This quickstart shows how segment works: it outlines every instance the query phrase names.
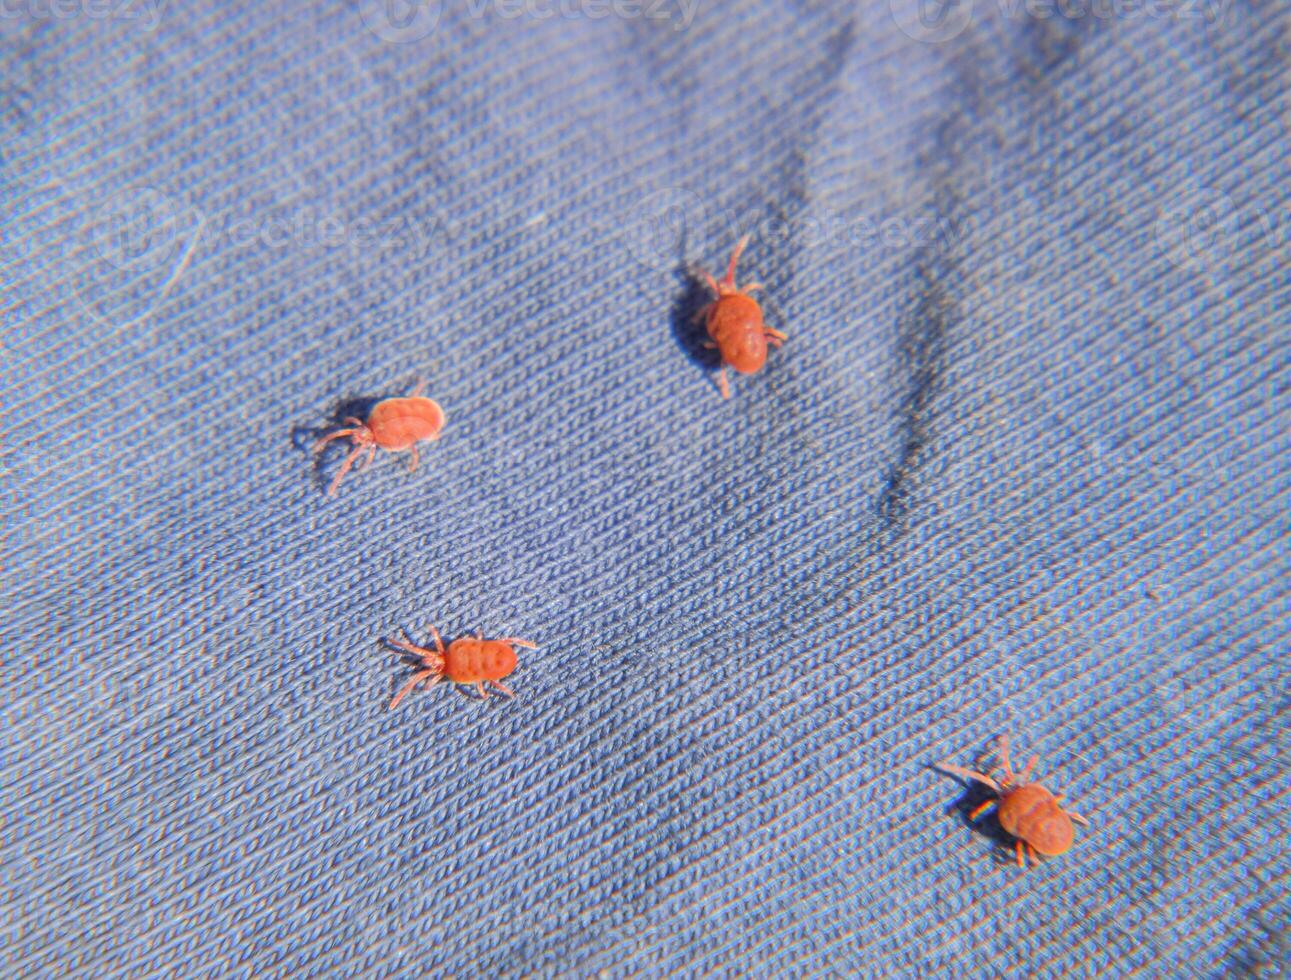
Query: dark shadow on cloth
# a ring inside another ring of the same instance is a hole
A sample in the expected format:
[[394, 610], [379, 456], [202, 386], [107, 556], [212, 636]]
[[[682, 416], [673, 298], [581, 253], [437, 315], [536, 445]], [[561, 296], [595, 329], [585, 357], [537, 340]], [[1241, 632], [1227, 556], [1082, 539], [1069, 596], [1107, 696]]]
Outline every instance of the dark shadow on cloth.
[[721, 364], [719, 351], [702, 346], [709, 340], [703, 316], [699, 315], [715, 298], [697, 270], [683, 261], [676, 267], [675, 274], [681, 288], [674, 300], [670, 314], [670, 323], [674, 339], [678, 346], [691, 362], [707, 371], [715, 371]]
[[[994, 809], [981, 815], [975, 822], [971, 818], [972, 811], [990, 800], [996, 799], [996, 795], [986, 786], [974, 780], [962, 780], [956, 776], [951, 776], [963, 786], [961, 797], [947, 807], [945, 812], [948, 816], [959, 815], [962, 820], [975, 834], [991, 841], [999, 846], [995, 854], [996, 863], [1011, 864], [1014, 860], [1013, 852], [1014, 838], [1001, 827]], [[943, 778], [950, 775], [933, 765], [926, 767]]]
[[1247, 927], [1252, 936], [1247, 946], [1236, 953], [1227, 968], [1213, 975], [1220, 977], [1263, 978], [1283, 975], [1277, 964], [1291, 962], [1291, 933], [1286, 926], [1267, 919], [1263, 914], [1257, 913]]
[[945, 368], [947, 330], [956, 314], [943, 286], [943, 276], [935, 271], [927, 260], [920, 259], [914, 270], [910, 287], [914, 302], [899, 321], [898, 353], [909, 386], [899, 409], [900, 445], [897, 456], [887, 475], [879, 501], [879, 515], [887, 525], [900, 523], [907, 510], [908, 481], [921, 464], [930, 436], [930, 418], [933, 400], [941, 383]]

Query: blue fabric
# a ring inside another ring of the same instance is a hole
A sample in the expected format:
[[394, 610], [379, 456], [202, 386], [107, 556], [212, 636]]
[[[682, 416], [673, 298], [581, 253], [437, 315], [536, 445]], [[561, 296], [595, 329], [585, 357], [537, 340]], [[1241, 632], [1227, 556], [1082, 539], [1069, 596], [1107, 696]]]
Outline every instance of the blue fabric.
[[[838, 974], [1277, 974], [1288, 958], [1288, 262], [1288, 25], [1278, 6], [1234, 0], [1177, 6], [755, 2], [553, 6], [452, 0], [418, 10], [365, 3], [15, 3], [2, 17], [3, 573], [3, 925], [4, 973], [14, 975]], [[1021, 874], [989, 820], [975, 832], [963, 814], [975, 795], [931, 764], [974, 765], [1002, 731], [1089, 822], [1070, 852]], [[720, 271], [740, 234], [753, 233], [739, 276], [764, 282], [767, 319], [791, 339], [723, 402], [689, 321], [702, 296], [686, 269]], [[427, 626], [535, 639], [510, 682], [519, 699], [477, 703], [442, 685], [384, 710], [408, 672], [378, 639]], [[356, 401], [403, 393], [422, 377], [449, 419], [415, 475], [390, 455], [324, 497], [341, 450], [313, 460], [309, 441]]]

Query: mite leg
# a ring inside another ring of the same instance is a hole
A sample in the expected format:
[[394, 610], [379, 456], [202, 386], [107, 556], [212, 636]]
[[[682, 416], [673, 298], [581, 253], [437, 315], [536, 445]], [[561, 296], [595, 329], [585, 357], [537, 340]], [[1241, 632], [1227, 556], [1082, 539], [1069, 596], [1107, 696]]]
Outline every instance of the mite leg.
[[424, 659], [433, 655], [431, 651], [413, 644], [409, 642], [395, 639], [387, 639], [387, 643], [419, 658]]
[[1008, 747], [1008, 735], [1001, 735], [999, 743], [999, 753], [1001, 762], [1007, 779], [1009, 783], [1015, 783], [1016, 779], [1011, 766]]
[[1016, 862], [1019, 867], [1025, 869], [1026, 865], [1023, 853], [1023, 844], [1020, 839], [1015, 842]]
[[530, 641], [515, 637], [506, 637], [497, 641], [529, 649], [537, 649], [537, 645]]
[[735, 287], [735, 272], [739, 258], [747, 245], [750, 237], [747, 233], [738, 242], [731, 256], [726, 274], [721, 284], [732, 287]]
[[445, 648], [440, 635], [436, 627], [432, 625], [428, 627], [429, 632], [433, 635], [435, 642], [437, 652], [442, 656], [445, 652]]
[[[711, 309], [713, 304], [709, 303], [704, 305], [697, 309], [692, 318], [692, 324], [697, 324], [704, 321]], [[716, 292], [716, 285], [711, 276], [705, 275], [709, 285]]]
[[788, 335], [782, 331], [767, 327], [765, 327], [764, 330], [766, 334], [778, 340], [783, 341], [788, 339]]
[[481, 682], [476, 682], [475, 686], [482, 700], [487, 700], [489, 696], [482, 680]]
[[437, 652], [442, 656], [446, 651], [440, 635], [437, 629], [431, 625], [430, 630], [434, 638]]
[[415, 443], [410, 447], [411, 457], [409, 468], [410, 472], [415, 472], [419, 462], [419, 456], [418, 449]]
[[988, 776], [978, 772], [946, 763], [938, 763], [937, 767], [950, 774], [980, 782], [992, 789], [997, 793], [1001, 793], [1001, 788], [995, 781]]
[[321, 438], [315, 442], [312, 448], [312, 452], [316, 453], [320, 451], [326, 444], [335, 439], [351, 436], [357, 430], [352, 428], [344, 428], [333, 432]]
[[366, 447], [360, 445], [352, 451], [346, 458], [337, 474], [330, 485], [327, 494], [330, 497], [334, 497], [340, 484], [353, 465], [356, 458], [363, 452]]
[[390, 704], [388, 710], [393, 710], [412, 689], [418, 684], [428, 678], [432, 678], [428, 686], [432, 686], [440, 680], [440, 677], [430, 670], [416, 672], [396, 695]]
[[1031, 845], [1027, 842], [1026, 847], [1027, 852], [1032, 864], [1039, 865], [1039, 859], [1037, 853]]
[[421, 397], [424, 393], [426, 386], [426, 382], [424, 378], [419, 378], [415, 386], [408, 397], [414, 398]]
[[376, 447], [377, 449], [375, 442], [366, 447], [368, 452], [367, 458], [364, 461], [360, 468], [360, 472], [364, 471], [372, 465], [375, 457]]
[[970, 822], [974, 822], [984, 813], [997, 805], [998, 800], [991, 799], [984, 802], [972, 810], [969, 815]]
[[753, 292], [763, 290], [764, 288], [763, 284], [756, 282], [748, 283], [741, 287], [740, 286], [740, 291], [746, 294], [749, 294]]
[[723, 399], [729, 399], [730, 393], [725, 366], [719, 370], [719, 384]]
[[1038, 755], [1033, 755], [1028, 761], [1024, 769], [1019, 777], [1019, 781], [1023, 784], [1027, 783], [1034, 767], [1038, 761]]
[[[1082, 826], [1089, 827], [1090, 825], [1089, 821], [1079, 814], [1069, 810], [1064, 810], [1068, 817], [1075, 822], [1081, 824]], [[1064, 798], [1060, 796], [1056, 798], [1059, 802]]]
[[720, 295], [718, 284], [711, 274], [704, 272], [702, 275], [706, 283], [715, 295]]
[[501, 691], [509, 697], [515, 699], [515, 694], [506, 686], [496, 680], [492, 680], [488, 682]]
[[718, 349], [718, 344], [710, 340], [701, 342], [700, 346], [704, 349], [710, 350], [714, 350]]
[[783, 341], [781, 339], [768, 335], [766, 338], [768, 344], [778, 349], [782, 346]]

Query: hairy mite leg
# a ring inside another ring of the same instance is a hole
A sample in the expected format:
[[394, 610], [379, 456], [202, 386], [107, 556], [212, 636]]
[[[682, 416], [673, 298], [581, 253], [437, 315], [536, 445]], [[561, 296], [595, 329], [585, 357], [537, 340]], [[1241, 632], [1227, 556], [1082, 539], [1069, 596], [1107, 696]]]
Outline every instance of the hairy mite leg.
[[423, 659], [429, 656], [433, 656], [432, 651], [415, 645], [409, 642], [394, 639], [390, 639], [386, 641], [396, 647], [408, 653]]
[[329, 487], [327, 495], [330, 497], [334, 496], [340, 484], [353, 465], [355, 460], [367, 447], [360, 443], [347, 457]]
[[312, 450], [315, 453], [319, 452], [325, 445], [335, 439], [351, 436], [358, 430], [353, 428], [344, 428], [331, 433], [321, 438], [314, 443]]
[[735, 272], [738, 261], [749, 240], [750, 236], [746, 234], [738, 242], [731, 256], [726, 274], [722, 281], [722, 285], [735, 287]]
[[1024, 784], [1028, 781], [1034, 767], [1038, 761], [1038, 755], [1033, 755], [1028, 761], [1018, 780]]
[[1016, 779], [1010, 763], [1008, 744], [1008, 735], [1001, 735], [999, 743], [999, 753], [1001, 762], [1008, 782], [1015, 783]]
[[987, 775], [947, 763], [938, 763], [937, 767], [950, 774], [957, 775], [963, 778], [978, 781], [989, 787], [997, 793], [1002, 793], [1001, 788], [997, 782]]
[[441, 677], [431, 670], [425, 670], [417, 673], [402, 687], [390, 704], [388, 710], [393, 710], [411, 690], [424, 680], [430, 677], [430, 683], [426, 686], [432, 686], [440, 681]]

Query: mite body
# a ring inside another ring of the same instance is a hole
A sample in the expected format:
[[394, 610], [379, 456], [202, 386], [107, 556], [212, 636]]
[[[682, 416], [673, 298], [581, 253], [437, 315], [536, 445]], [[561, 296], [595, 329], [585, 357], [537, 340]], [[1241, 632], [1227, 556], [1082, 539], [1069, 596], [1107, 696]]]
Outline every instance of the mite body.
[[436, 628], [430, 628], [435, 642], [435, 649], [424, 648], [403, 640], [394, 639], [386, 641], [414, 658], [418, 669], [392, 700], [388, 708], [394, 709], [413, 688], [427, 680], [430, 687], [442, 680], [462, 685], [474, 686], [482, 698], [488, 698], [487, 683], [511, 697], [516, 695], [500, 682], [515, 670], [517, 663], [516, 646], [536, 650], [536, 644], [519, 638], [485, 639], [481, 633], [474, 637], [462, 637], [445, 646]]
[[345, 419], [347, 427], [328, 434], [315, 443], [313, 448], [316, 453], [334, 439], [349, 438], [354, 446], [328, 488], [328, 496], [334, 496], [343, 479], [360, 455], [366, 451], [368, 455], [361, 469], [370, 465], [378, 448], [393, 452], [410, 450], [410, 472], [415, 470], [419, 462], [418, 443], [437, 438], [445, 420], [445, 415], [438, 403], [421, 395], [424, 384], [420, 383], [408, 397], [390, 398], [379, 401], [372, 409], [366, 422], [353, 417]]
[[718, 348], [722, 360], [719, 381], [723, 397], [729, 399], [729, 387], [725, 371], [728, 366], [740, 373], [753, 373], [761, 369], [766, 361], [768, 344], [779, 346], [788, 337], [783, 332], [766, 327], [760, 306], [749, 293], [762, 288], [758, 283], [746, 284], [742, 289], [735, 284], [735, 272], [738, 260], [748, 241], [747, 235], [740, 240], [731, 256], [726, 274], [719, 282], [707, 273], [704, 277], [717, 299], [701, 310], [711, 342], [705, 346]]
[[1025, 868], [1024, 849], [1035, 862], [1037, 853], [1055, 857], [1071, 849], [1074, 837], [1073, 821], [1089, 826], [1081, 815], [1061, 808], [1062, 796], [1056, 796], [1039, 783], [1027, 781], [1039, 757], [1033, 755], [1019, 776], [1015, 776], [1010, 763], [1007, 736], [1001, 736], [999, 754], [1005, 777], [998, 781], [988, 775], [945, 763], [938, 764], [938, 768], [955, 775], [980, 782], [997, 794], [973, 810], [968, 819], [975, 821], [991, 807], [996, 807], [998, 820], [1002, 828], [1015, 839], [1015, 849], [1018, 866]]

